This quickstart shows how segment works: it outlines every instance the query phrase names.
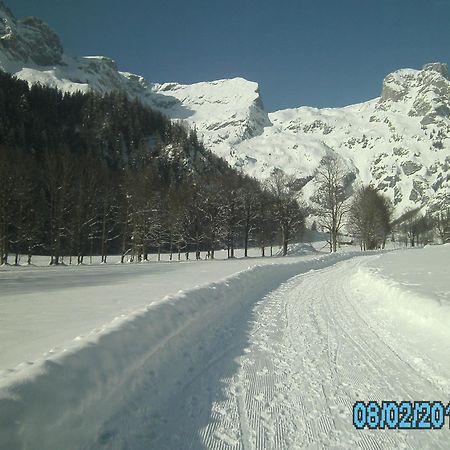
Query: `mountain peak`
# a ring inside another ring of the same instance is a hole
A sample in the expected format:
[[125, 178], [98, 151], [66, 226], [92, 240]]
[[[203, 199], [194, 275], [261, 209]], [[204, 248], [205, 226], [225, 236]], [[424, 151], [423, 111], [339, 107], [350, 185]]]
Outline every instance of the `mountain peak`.
[[15, 22], [15, 18], [13, 14], [9, 8], [8, 8], [4, 2], [0, 0], [0, 17], [3, 18], [6, 16], [10, 19], [14, 20]]
[[445, 78], [449, 80], [450, 80], [448, 65], [445, 63], [437, 62], [433, 62], [435, 63], [429, 63], [424, 65], [422, 70], [427, 71], [431, 71], [436, 72], [440, 74]]
[[224, 148], [220, 156], [226, 157], [229, 153], [229, 146], [220, 144], [228, 144], [233, 145], [250, 138], [262, 134], [265, 127], [271, 124], [261, 98], [258, 83], [239, 77], [229, 79], [223, 79], [186, 85], [175, 83], [155, 84], [153, 88], [154, 98], [154, 105], [173, 118], [183, 119], [195, 125], [207, 144], [212, 147], [218, 145]]
[[397, 110], [401, 110], [408, 115], [414, 117], [421, 117], [421, 121], [422, 125], [434, 124], [441, 118], [450, 118], [450, 78], [447, 64], [438, 62], [425, 64], [421, 70], [407, 69], [398, 70], [386, 76], [383, 82], [382, 94], [378, 105], [378, 109], [385, 110], [388, 108]]
[[9, 61], [21, 61], [27, 63], [31, 62], [38, 65], [44, 66], [53, 65], [61, 63], [63, 55], [63, 47], [57, 34], [45, 23], [41, 19], [34, 17], [28, 17], [23, 19], [17, 20], [9, 9], [4, 3], [0, 1], [0, 52], [2, 49]]

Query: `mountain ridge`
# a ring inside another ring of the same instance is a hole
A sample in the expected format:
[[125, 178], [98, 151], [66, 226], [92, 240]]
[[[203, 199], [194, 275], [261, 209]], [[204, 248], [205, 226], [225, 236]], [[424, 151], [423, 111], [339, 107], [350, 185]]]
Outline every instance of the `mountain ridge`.
[[183, 120], [195, 128], [207, 147], [234, 166], [259, 179], [265, 179], [275, 167], [309, 181], [304, 189], [306, 199], [310, 198], [315, 189], [313, 176], [323, 156], [334, 151], [355, 174], [357, 182], [373, 185], [391, 198], [399, 214], [410, 208], [419, 207], [432, 211], [450, 204], [450, 79], [447, 65], [442, 63], [428, 63], [421, 69], [400, 69], [386, 76], [383, 82], [380, 97], [361, 103], [340, 108], [323, 108], [303, 107], [269, 112], [265, 109], [258, 84], [240, 77], [192, 84], [168, 83], [152, 83], [139, 75], [120, 71], [112, 59], [102, 56], [74, 57], [65, 55], [59, 38], [44, 22], [35, 18], [16, 19], [4, 3], [0, 1], [0, 68], [31, 84], [39, 82], [69, 92], [92, 90], [101, 94], [116, 90], [120, 90], [176, 120]]

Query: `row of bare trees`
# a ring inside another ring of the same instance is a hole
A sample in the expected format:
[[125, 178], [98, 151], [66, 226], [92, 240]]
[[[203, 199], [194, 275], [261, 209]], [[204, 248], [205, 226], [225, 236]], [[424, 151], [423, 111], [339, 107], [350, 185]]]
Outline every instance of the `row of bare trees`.
[[163, 194], [152, 184], [153, 176], [145, 173], [132, 171], [129, 176], [121, 212], [125, 216], [123, 222], [128, 233], [122, 233], [122, 263], [128, 253], [131, 260], [147, 260], [149, 249], [157, 252], [159, 261], [161, 251], [168, 252], [172, 260], [174, 252], [179, 260], [183, 251], [187, 259], [192, 251], [196, 259], [200, 259], [200, 251], [206, 251], [209, 258], [214, 259], [216, 249], [226, 249], [228, 258], [234, 258], [236, 247], [242, 247], [247, 258], [250, 245], [257, 246], [261, 249], [261, 255], [265, 256], [266, 246], [272, 248], [277, 242], [282, 244], [283, 254], [287, 254], [288, 244], [292, 239], [298, 239], [303, 231], [305, 215], [295, 196], [294, 180], [281, 173], [275, 173], [263, 187], [255, 180], [241, 175], [211, 176], [195, 179], [188, 178], [181, 183], [172, 186]]
[[197, 260], [203, 250], [213, 259], [217, 249], [227, 249], [228, 257], [233, 258], [237, 247], [243, 247], [246, 257], [250, 245], [259, 246], [264, 257], [266, 248], [280, 243], [286, 255], [289, 242], [301, 234], [304, 224], [304, 212], [296, 199], [298, 192], [294, 180], [277, 171], [263, 186], [253, 179], [229, 170], [222, 174], [189, 174], [177, 180], [164, 180], [158, 167], [151, 163], [129, 165], [118, 171], [112, 171], [99, 160], [86, 156], [79, 158], [68, 150], [45, 153], [40, 160], [27, 153], [3, 149], [0, 153], [0, 177], [6, 184], [0, 191], [0, 264], [19, 263], [20, 255], [27, 255], [27, 262], [31, 263], [33, 254], [48, 254], [52, 265], [60, 264], [64, 256], [67, 263], [83, 264], [94, 255], [99, 255], [105, 264], [110, 253], [121, 254], [121, 261], [148, 261], [149, 254], [166, 252], [180, 260], [183, 252], [188, 259], [192, 251]]
[[392, 228], [392, 238], [405, 246], [409, 246], [413, 247], [426, 244], [431, 242], [446, 243], [450, 242], [450, 204], [444, 200], [440, 207], [432, 211], [427, 211], [424, 215], [419, 208], [409, 209], [397, 219], [393, 221]]

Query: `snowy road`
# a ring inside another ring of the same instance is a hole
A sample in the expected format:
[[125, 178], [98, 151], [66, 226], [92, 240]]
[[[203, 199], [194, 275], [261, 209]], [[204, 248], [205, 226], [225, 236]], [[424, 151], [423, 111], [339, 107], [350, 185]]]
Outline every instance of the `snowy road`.
[[[126, 443], [131, 448], [171, 448], [248, 449], [297, 448], [430, 449], [449, 448], [450, 436], [447, 423], [443, 431], [400, 431], [354, 430], [352, 423], [352, 406], [356, 400], [449, 400], [449, 386], [438, 380], [432, 370], [440, 370], [433, 362], [423, 363], [427, 356], [414, 354], [414, 347], [408, 347], [408, 336], [394, 338], [388, 322], [380, 322], [365, 306], [369, 300], [351, 286], [351, 278], [359, 268], [375, 257], [350, 259], [330, 267], [296, 276], [267, 295], [237, 320], [230, 320], [216, 332], [214, 345], [209, 349], [210, 357], [203, 366], [192, 367], [190, 377], [179, 381], [173, 395], [164, 399], [165, 407], [155, 411], [144, 394], [112, 422], [102, 438], [108, 446], [120, 448]], [[415, 363], [419, 356], [423, 364], [418, 367]]]

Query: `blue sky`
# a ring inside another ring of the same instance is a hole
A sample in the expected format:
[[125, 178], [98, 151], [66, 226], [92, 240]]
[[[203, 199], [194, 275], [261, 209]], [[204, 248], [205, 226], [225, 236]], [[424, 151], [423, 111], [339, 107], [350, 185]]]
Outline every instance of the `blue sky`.
[[75, 1], [47, 0], [5, 0], [16, 16], [36, 15], [48, 23], [61, 37], [66, 53], [74, 55], [105, 55], [117, 60], [120, 69], [140, 74], [154, 82], [176, 81], [186, 83], [239, 76], [259, 82], [266, 109], [273, 110], [304, 105], [323, 107], [342, 106], [379, 96], [383, 76], [396, 69], [406, 67], [419, 68], [427, 62], [440, 61], [450, 63], [450, 0], [299, 0], [295, 1], [241, 0], [216, 1], [212, 0], [79, 0]]

